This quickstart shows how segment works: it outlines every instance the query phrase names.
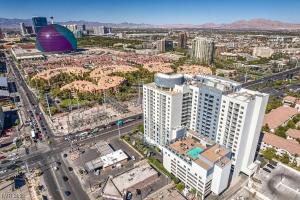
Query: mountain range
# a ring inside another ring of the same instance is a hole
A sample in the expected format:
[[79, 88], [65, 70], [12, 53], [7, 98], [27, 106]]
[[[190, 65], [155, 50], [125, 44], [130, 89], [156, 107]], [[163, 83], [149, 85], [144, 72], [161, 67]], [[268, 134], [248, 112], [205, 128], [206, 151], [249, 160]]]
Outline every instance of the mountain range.
[[[252, 30], [300, 30], [300, 23], [290, 23], [284, 22], [265, 19], [253, 19], [249, 20], [241, 20], [230, 23], [218, 24], [214, 23], [196, 24], [171, 24], [159, 25], [131, 23], [126, 22], [122, 23], [108, 23], [85, 21], [83, 20], [75, 21], [57, 22], [60, 24], [85, 24], [89, 28], [95, 26], [102, 26], [100, 25], [109, 26], [115, 28], [174, 28], [196, 28], [217, 29], [221, 29]], [[0, 27], [10, 29], [18, 29], [20, 23], [24, 23], [28, 25], [32, 25], [31, 19], [16, 19], [0, 18]]]

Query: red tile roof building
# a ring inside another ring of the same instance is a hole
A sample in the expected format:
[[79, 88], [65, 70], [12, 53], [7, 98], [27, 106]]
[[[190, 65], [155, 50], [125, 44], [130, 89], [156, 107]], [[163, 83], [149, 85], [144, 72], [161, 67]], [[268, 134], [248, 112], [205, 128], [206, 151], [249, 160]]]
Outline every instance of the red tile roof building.
[[297, 109], [290, 107], [289, 107], [282, 106], [275, 109], [274, 109], [269, 113], [265, 115], [264, 121], [263, 125], [268, 124], [268, 125], [272, 132], [280, 126], [285, 124], [289, 120], [298, 113]]
[[286, 153], [289, 155], [290, 159], [291, 160], [296, 159], [297, 165], [300, 166], [300, 156], [299, 158], [300, 152], [300, 144], [297, 142], [292, 140], [288, 140], [284, 138], [277, 136], [277, 135], [265, 132], [263, 136], [263, 139], [261, 145], [261, 149], [264, 150], [267, 148], [273, 148], [275, 149], [277, 153], [276, 154], [282, 156], [280, 155], [284, 155]]

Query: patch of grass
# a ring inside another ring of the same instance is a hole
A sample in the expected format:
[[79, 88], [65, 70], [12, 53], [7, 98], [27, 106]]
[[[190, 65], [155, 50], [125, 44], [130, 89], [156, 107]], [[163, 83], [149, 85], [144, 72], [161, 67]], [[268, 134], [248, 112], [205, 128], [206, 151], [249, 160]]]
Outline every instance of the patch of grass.
[[70, 106], [75, 107], [79, 104], [81, 106], [85, 105], [89, 102], [87, 100], [83, 100], [71, 99], [65, 99], [60, 102], [60, 107], [65, 109], [69, 107]]

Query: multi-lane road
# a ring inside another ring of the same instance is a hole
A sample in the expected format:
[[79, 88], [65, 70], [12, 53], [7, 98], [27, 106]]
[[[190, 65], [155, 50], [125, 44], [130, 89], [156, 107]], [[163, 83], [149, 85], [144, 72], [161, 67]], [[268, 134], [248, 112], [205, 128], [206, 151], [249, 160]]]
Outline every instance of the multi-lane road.
[[[64, 161], [64, 159], [60, 153], [70, 147], [70, 141], [64, 139], [64, 137], [54, 136], [54, 135], [51, 129], [48, 125], [44, 115], [40, 115], [40, 120], [36, 120], [41, 128], [42, 125], [45, 127], [44, 135], [46, 133], [49, 138], [52, 142], [48, 146], [47, 150], [43, 152], [42, 149], [38, 149], [20, 158], [18, 162], [25, 164], [31, 169], [34, 168], [38, 168], [42, 169], [45, 182], [51, 199], [60, 200], [64, 199], [81, 200], [89, 200], [88, 196], [81, 186], [77, 177], [68, 171], [68, 167]], [[75, 143], [84, 144], [88, 144], [100, 140], [105, 140], [119, 135], [119, 129], [121, 134], [127, 134], [137, 125], [142, 123], [141, 114], [132, 117], [133, 121], [128, 122], [119, 128], [114, 124], [110, 124], [108, 129], [103, 129], [106, 127], [100, 127], [99, 131], [93, 134], [93, 138], [89, 135], [85, 138], [81, 138]], [[38, 102], [34, 95], [27, 85], [18, 68], [12, 60], [8, 58], [7, 64], [15, 76], [20, 95], [23, 101], [24, 110], [36, 110], [36, 113], [42, 113], [38, 105]], [[2, 177], [14, 173], [12, 170], [7, 173], [1, 175]], [[58, 161], [60, 165], [58, 170], [54, 170], [54, 165], [57, 165]], [[65, 191], [71, 191], [71, 196], [64, 195]], [[67, 181], [63, 181], [62, 176], [66, 176], [70, 179]]]
[[300, 72], [300, 67], [296, 67], [291, 69], [268, 76], [264, 77], [260, 79], [247, 82], [242, 84], [242, 87], [248, 88], [255, 85], [263, 83], [267, 83], [268, 81], [272, 81], [285, 78], [289, 78], [296, 73]]

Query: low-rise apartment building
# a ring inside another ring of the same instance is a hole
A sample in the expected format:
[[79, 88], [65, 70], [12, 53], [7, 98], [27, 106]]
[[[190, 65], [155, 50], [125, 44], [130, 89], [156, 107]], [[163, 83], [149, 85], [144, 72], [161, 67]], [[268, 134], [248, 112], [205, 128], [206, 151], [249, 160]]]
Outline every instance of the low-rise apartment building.
[[276, 154], [279, 156], [281, 156], [285, 154], [286, 153], [289, 155], [290, 161], [296, 160], [297, 166], [300, 166], [300, 156], [299, 158], [300, 152], [300, 144], [297, 142], [280, 137], [274, 134], [269, 133], [265, 132], [263, 136], [263, 140], [262, 140], [260, 149], [263, 150], [267, 149], [268, 148], [272, 148], [276, 150]]
[[282, 106], [275, 109], [274, 109], [269, 113], [265, 115], [263, 124], [268, 126], [270, 130], [270, 132], [274, 133], [276, 129], [280, 126], [285, 126], [289, 120], [293, 118], [298, 113], [297, 109], [292, 107], [286, 106]]

